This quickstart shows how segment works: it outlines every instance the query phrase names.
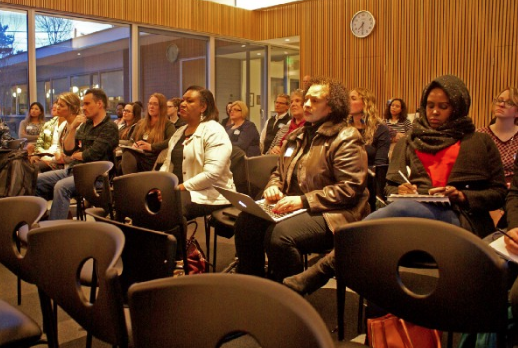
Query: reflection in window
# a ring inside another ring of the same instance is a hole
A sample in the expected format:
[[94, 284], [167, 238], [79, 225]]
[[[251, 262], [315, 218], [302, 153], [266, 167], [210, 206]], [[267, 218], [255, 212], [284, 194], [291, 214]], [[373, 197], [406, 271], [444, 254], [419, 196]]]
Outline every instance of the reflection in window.
[[[88, 88], [96, 87], [105, 88], [109, 100], [130, 100], [130, 94], [129, 87], [125, 86], [129, 80], [129, 26], [124, 26], [45, 15], [35, 15], [37, 33], [36, 37], [37, 77], [38, 81], [45, 81], [45, 84], [38, 84], [38, 100], [44, 96], [48, 114], [52, 103], [60, 93], [69, 92], [77, 93], [81, 97]], [[115, 114], [115, 103], [109, 104], [107, 110], [109, 114]]]
[[206, 73], [207, 67], [207, 47], [208, 39], [174, 32], [147, 29], [139, 33], [141, 75], [140, 80], [141, 91], [140, 100], [147, 100], [152, 93], [158, 92], [164, 94], [166, 98], [181, 97], [185, 88], [194, 84], [205, 87], [207, 83]]
[[0, 10], [0, 115], [19, 115], [21, 117], [5, 119], [12, 123], [11, 130], [16, 132], [18, 123], [26, 113], [28, 108], [28, 92], [27, 88], [28, 80], [27, 43], [27, 25], [26, 12], [18, 11], [8, 11]]

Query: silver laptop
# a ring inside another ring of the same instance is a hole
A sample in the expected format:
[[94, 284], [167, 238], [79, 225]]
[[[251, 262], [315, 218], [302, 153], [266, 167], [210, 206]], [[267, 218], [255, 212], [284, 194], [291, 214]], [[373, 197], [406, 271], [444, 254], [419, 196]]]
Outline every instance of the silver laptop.
[[223, 195], [226, 199], [230, 201], [232, 205], [241, 211], [248, 213], [269, 221], [276, 223], [297, 215], [306, 211], [306, 209], [299, 209], [288, 213], [280, 214], [275, 213], [271, 210], [275, 204], [265, 204], [264, 200], [255, 201], [249, 196], [244, 194], [220, 187], [214, 186], [215, 189]]

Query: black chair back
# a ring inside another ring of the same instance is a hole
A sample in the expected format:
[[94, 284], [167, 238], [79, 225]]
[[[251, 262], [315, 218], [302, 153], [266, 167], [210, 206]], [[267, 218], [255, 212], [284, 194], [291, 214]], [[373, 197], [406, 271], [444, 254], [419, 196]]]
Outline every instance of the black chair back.
[[85, 218], [83, 202], [83, 198], [92, 206], [100, 207], [113, 216], [112, 207], [112, 199], [109, 178], [109, 171], [113, 168], [114, 164], [109, 161], [96, 161], [74, 165], [73, 170], [74, 182], [78, 196], [78, 215], [83, 221]]
[[[507, 265], [492, 248], [475, 235], [459, 227], [435, 220], [414, 218], [389, 218], [348, 224], [335, 232], [335, 242], [337, 287], [340, 339], [343, 339], [343, 311], [345, 291], [346, 286], [387, 311], [397, 316], [419, 325], [444, 331], [463, 332], [505, 332], [507, 317]], [[435, 260], [439, 276], [433, 290], [426, 294], [417, 294], [407, 287], [402, 280], [399, 267], [404, 259], [415, 252], [428, 254]]]
[[125, 239], [125, 244], [121, 256], [123, 267], [122, 272], [119, 277], [123, 294], [126, 296], [129, 287], [134, 283], [172, 276], [175, 268], [175, 260], [177, 244], [176, 238], [172, 235], [122, 223], [106, 218], [103, 210], [98, 208], [90, 208], [86, 210], [87, 215], [92, 216], [96, 221], [108, 223], [116, 226], [124, 233]]
[[170, 279], [162, 279], [133, 285], [129, 292], [129, 301], [135, 347], [219, 347], [227, 335], [239, 332], [249, 333], [256, 339], [261, 347], [270, 348], [286, 347], [309, 348], [335, 346], [328, 330], [321, 317], [309, 303], [297, 294], [280, 284], [257, 277], [235, 274], [201, 274]]
[[[123, 308], [123, 301], [116, 264], [121, 255], [124, 245], [124, 234], [115, 226], [103, 223], [82, 221], [75, 223], [65, 223], [31, 230], [28, 235], [28, 242], [27, 261], [31, 266], [32, 277], [39, 290], [48, 296], [45, 308], [50, 308], [50, 299], [66, 312], [89, 333], [103, 341], [124, 347], [128, 346], [128, 336]], [[81, 269], [90, 258], [95, 261], [94, 267], [98, 285], [98, 289], [94, 303], [90, 302], [79, 286]], [[53, 316], [48, 309], [44, 315]], [[55, 320], [49, 319], [49, 323], [55, 324]], [[55, 329], [47, 328], [55, 333]]]
[[248, 188], [248, 194], [252, 197], [256, 197], [262, 194], [263, 191], [270, 178], [271, 174], [278, 164], [279, 156], [272, 154], [259, 156], [251, 157], [245, 157]]

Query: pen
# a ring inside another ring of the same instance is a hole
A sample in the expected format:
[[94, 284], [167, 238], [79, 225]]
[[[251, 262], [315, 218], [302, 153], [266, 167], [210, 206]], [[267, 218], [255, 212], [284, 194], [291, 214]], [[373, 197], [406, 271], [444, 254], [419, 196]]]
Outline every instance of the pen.
[[408, 179], [403, 173], [403, 171], [402, 173], [400, 169], [398, 172], [402, 178], [403, 178], [406, 183], [411, 184], [411, 183]]
[[503, 234], [513, 241], [513, 242], [518, 244], [518, 241], [517, 241], [512, 237], [505, 231], [499, 228], [497, 228], [497, 231]]

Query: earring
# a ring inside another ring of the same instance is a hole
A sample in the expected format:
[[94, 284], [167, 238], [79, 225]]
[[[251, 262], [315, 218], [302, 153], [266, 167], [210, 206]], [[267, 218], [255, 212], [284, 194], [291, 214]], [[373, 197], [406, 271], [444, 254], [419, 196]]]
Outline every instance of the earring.
[[200, 121], [203, 121], [205, 118], [204, 113], [203, 115], [203, 111], [200, 115]]

